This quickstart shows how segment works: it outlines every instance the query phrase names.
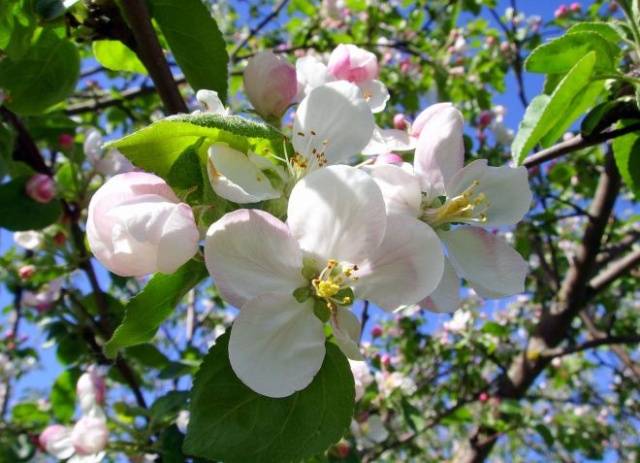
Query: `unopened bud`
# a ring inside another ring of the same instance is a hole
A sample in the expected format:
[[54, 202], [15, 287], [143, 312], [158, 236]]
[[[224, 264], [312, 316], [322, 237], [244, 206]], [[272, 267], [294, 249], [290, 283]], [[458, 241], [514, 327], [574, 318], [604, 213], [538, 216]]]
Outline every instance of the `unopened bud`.
[[72, 149], [74, 145], [74, 136], [71, 134], [67, 133], [63, 133], [58, 136], [58, 144], [61, 149], [66, 151]]
[[394, 115], [393, 120], [393, 125], [395, 129], [402, 130], [406, 130], [408, 126], [408, 123], [406, 118], [403, 114], [399, 113]]
[[36, 267], [33, 265], [25, 265], [21, 267], [20, 267], [18, 271], [18, 274], [21, 280], [26, 280], [32, 277], [36, 270]]
[[35, 174], [27, 181], [25, 189], [28, 196], [39, 203], [49, 203], [54, 197], [56, 192], [55, 183], [52, 178], [44, 174]]
[[257, 54], [250, 59], [244, 73], [244, 87], [250, 101], [258, 114], [265, 118], [275, 117], [280, 119], [297, 94], [297, 84], [296, 69], [284, 59], [269, 51], [265, 51]]

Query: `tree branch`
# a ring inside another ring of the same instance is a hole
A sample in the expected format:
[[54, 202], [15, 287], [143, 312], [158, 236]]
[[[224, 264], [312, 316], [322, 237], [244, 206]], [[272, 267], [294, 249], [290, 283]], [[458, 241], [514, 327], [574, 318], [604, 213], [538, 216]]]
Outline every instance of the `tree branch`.
[[252, 38], [256, 35], [270, 22], [278, 16], [281, 11], [287, 4], [289, 0], [279, 0], [273, 8], [271, 12], [266, 16], [257, 24], [255, 28], [251, 29], [249, 33], [234, 49], [231, 53], [231, 58], [236, 57], [239, 51], [245, 47]]

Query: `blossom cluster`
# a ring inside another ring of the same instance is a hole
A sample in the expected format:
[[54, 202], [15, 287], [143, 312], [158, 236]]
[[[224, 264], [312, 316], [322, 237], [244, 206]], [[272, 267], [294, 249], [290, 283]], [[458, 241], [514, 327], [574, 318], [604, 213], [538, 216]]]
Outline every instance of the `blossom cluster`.
[[[191, 207], [177, 197], [163, 178], [139, 170], [115, 175], [95, 193], [88, 208], [87, 237], [93, 253], [110, 271], [123, 276], [141, 276], [154, 272], [172, 273], [197, 253], [204, 234], [204, 261], [223, 298], [241, 311], [233, 323], [229, 344], [229, 361], [238, 378], [255, 392], [271, 397], [285, 397], [308, 386], [324, 362], [327, 335], [350, 360], [364, 360], [359, 347], [360, 323], [352, 310], [355, 300], [367, 300], [389, 312], [414, 303], [431, 310], [451, 312], [458, 308], [462, 278], [483, 298], [498, 298], [523, 292], [527, 266], [523, 258], [496, 233], [500, 227], [516, 224], [530, 208], [531, 196], [525, 167], [492, 167], [482, 158], [465, 165], [463, 114], [450, 103], [438, 103], [427, 108], [411, 122], [403, 116], [391, 129], [377, 126], [374, 115], [386, 109], [390, 94], [380, 79], [377, 56], [356, 46], [341, 44], [326, 59], [311, 54], [298, 59], [295, 67], [270, 51], [251, 57], [244, 73], [245, 91], [257, 114], [275, 127], [291, 105], [297, 105], [289, 138], [293, 151], [280, 158], [263, 156], [219, 142], [209, 145], [207, 168], [212, 190], [221, 197], [241, 206], [200, 231]], [[204, 108], [198, 113], [229, 117], [230, 112], [212, 91], [201, 91], [196, 95]], [[272, 199], [286, 200], [286, 213], [279, 217], [262, 209]], [[354, 166], [360, 155], [367, 160]], [[405, 161], [413, 151], [413, 163]]]

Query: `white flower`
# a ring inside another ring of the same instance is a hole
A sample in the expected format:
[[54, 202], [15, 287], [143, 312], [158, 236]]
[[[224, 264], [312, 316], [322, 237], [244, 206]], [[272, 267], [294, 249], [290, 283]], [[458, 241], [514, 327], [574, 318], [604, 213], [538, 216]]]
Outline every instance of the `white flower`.
[[322, 318], [330, 321], [336, 341], [348, 358], [361, 359], [358, 347], [360, 323], [348, 308], [355, 296], [367, 299], [387, 310], [423, 299], [437, 284], [442, 273], [443, 256], [436, 236], [428, 226], [408, 216], [387, 216], [380, 191], [373, 180], [361, 170], [347, 166], [332, 166], [311, 173], [298, 182], [290, 194], [287, 224], [260, 210], [238, 210], [228, 214], [210, 227], [205, 244], [205, 259], [207, 267], [223, 296], [241, 311], [233, 325], [229, 345], [230, 365], [241, 380], [258, 393], [272, 397], [285, 397], [307, 386], [321, 367], [325, 354], [325, 336]]
[[60, 298], [60, 293], [64, 280], [63, 276], [53, 280], [52, 280], [45, 285], [37, 292], [33, 292], [28, 290], [23, 292], [22, 295], [21, 301], [24, 306], [36, 308], [40, 310], [45, 310], [49, 308], [51, 304]]
[[196, 98], [203, 110], [196, 110], [191, 113], [195, 115], [204, 113], [208, 113], [223, 116], [227, 116], [231, 114], [229, 109], [225, 108], [216, 91], [211, 90], [201, 89], [196, 94]]
[[415, 393], [417, 389], [415, 382], [412, 379], [398, 371], [392, 372], [385, 371], [383, 372], [376, 372], [375, 379], [379, 390], [383, 396], [388, 397], [397, 389], [399, 389], [406, 395], [411, 395]]
[[355, 383], [355, 400], [357, 401], [362, 398], [367, 387], [373, 382], [374, 378], [366, 362], [362, 361], [349, 360], [349, 362], [354, 379]]
[[368, 417], [366, 421], [360, 423], [354, 420], [352, 421], [351, 428], [351, 432], [358, 441], [361, 448], [370, 448], [385, 441], [389, 436], [389, 432], [385, 427], [380, 416], [376, 414], [373, 414]]
[[178, 414], [177, 418], [176, 419], [176, 425], [180, 431], [184, 434], [186, 434], [190, 418], [190, 414], [189, 411], [185, 410], [181, 410]]
[[448, 252], [442, 280], [438, 288], [423, 304], [428, 309], [451, 312], [459, 306], [459, 277], [465, 278], [469, 284], [482, 298], [498, 298], [523, 292], [527, 263], [502, 238], [480, 227], [498, 227], [517, 223], [529, 209], [532, 196], [528, 183], [527, 172], [524, 167], [489, 167], [484, 159], [477, 160], [464, 167], [463, 118], [459, 111], [448, 104], [438, 104], [433, 111], [425, 110], [414, 160], [413, 173], [410, 166], [376, 165], [366, 167], [382, 189], [389, 213], [400, 213], [416, 217], [435, 228]]
[[104, 450], [106, 446], [109, 434], [104, 414], [99, 409], [95, 409], [95, 413], [91, 415], [84, 415], [72, 428], [59, 425], [53, 425], [46, 428], [39, 436], [39, 442], [46, 452], [61, 460], [68, 459], [66, 463], [98, 463], [103, 460], [105, 454]]
[[458, 333], [466, 329], [468, 324], [472, 318], [472, 313], [468, 311], [464, 310], [457, 310], [450, 321], [444, 323], [443, 326], [447, 331], [454, 333]]
[[101, 134], [96, 128], [91, 128], [86, 132], [83, 147], [87, 159], [94, 167], [95, 171], [104, 176], [109, 176], [132, 171], [134, 167], [118, 150], [112, 149], [105, 151], [103, 148], [103, 139]]
[[92, 413], [94, 408], [102, 406], [104, 403], [106, 390], [106, 386], [104, 378], [99, 373], [95, 366], [91, 366], [80, 377], [76, 385], [76, 393], [81, 409], [83, 413]]
[[32, 230], [27, 231], [22, 231], [14, 232], [13, 237], [13, 241], [18, 245], [28, 250], [35, 250], [39, 248], [43, 245], [44, 241], [44, 235], [40, 232]]

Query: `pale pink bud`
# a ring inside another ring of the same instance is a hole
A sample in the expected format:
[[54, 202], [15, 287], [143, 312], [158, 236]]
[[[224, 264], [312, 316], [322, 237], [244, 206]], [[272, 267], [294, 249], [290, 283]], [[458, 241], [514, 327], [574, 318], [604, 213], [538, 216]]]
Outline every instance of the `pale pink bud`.
[[328, 67], [329, 73], [337, 79], [358, 83], [374, 79], [378, 76], [378, 64], [376, 55], [368, 51], [351, 44], [339, 44], [332, 52], [329, 58]]
[[372, 329], [371, 333], [372, 337], [376, 338], [381, 336], [383, 334], [383, 330], [381, 326], [379, 325], [375, 325]]
[[71, 441], [75, 450], [78, 455], [84, 456], [96, 454], [102, 451], [106, 446], [109, 434], [104, 418], [91, 416], [83, 416], [75, 425], [71, 433]]
[[404, 74], [408, 74], [410, 72], [411, 68], [411, 61], [409, 57], [403, 59], [400, 63], [400, 72]]
[[27, 181], [25, 189], [28, 196], [39, 203], [49, 203], [54, 197], [56, 192], [55, 183], [52, 178], [44, 174], [35, 174]]
[[489, 400], [490, 396], [485, 392], [481, 392], [478, 397], [480, 402], [486, 402]]
[[375, 164], [393, 164], [400, 165], [404, 162], [403, 161], [402, 157], [397, 154], [393, 153], [388, 153], [380, 155], [376, 156]]
[[391, 357], [390, 355], [385, 353], [385, 354], [382, 355], [380, 359], [381, 364], [385, 367], [389, 367], [391, 364]]
[[569, 8], [572, 12], [576, 13], [581, 11], [582, 8], [580, 3], [578, 2], [574, 2], [570, 4]]
[[485, 43], [487, 47], [494, 47], [497, 43], [497, 38], [493, 36], [487, 36], [485, 40]]
[[399, 113], [394, 115], [393, 120], [393, 125], [395, 129], [402, 130], [406, 130], [408, 126], [408, 123], [406, 118], [403, 114]]
[[173, 273], [198, 251], [199, 234], [191, 208], [186, 204], [181, 202], [164, 180], [156, 175], [140, 172], [130, 172], [113, 176], [94, 195], [89, 203], [87, 225], [87, 238], [92, 251], [100, 262], [112, 272], [122, 276], [143, 276], [154, 272]]
[[74, 452], [74, 448], [71, 444], [70, 435], [70, 429], [62, 425], [57, 424], [48, 426], [42, 431], [38, 438], [38, 442], [42, 450], [54, 456], [59, 459], [66, 459], [72, 456]]
[[295, 67], [282, 58], [269, 51], [263, 51], [250, 58], [244, 73], [244, 85], [247, 96], [258, 114], [265, 118], [272, 117], [280, 118], [294, 99], [297, 93], [297, 80]]
[[569, 12], [569, 10], [566, 5], [562, 4], [555, 10], [554, 15], [555, 18], [558, 19], [565, 17]]
[[33, 265], [25, 265], [21, 267], [20, 267], [18, 271], [19, 276], [21, 280], [26, 280], [32, 277], [36, 271], [36, 267]]
[[62, 150], [69, 150], [73, 148], [74, 142], [74, 136], [71, 134], [65, 133], [63, 133], [58, 136], [58, 144]]
[[80, 408], [85, 412], [89, 411], [97, 405], [103, 405], [105, 397], [106, 387], [104, 379], [97, 371], [95, 367], [92, 366], [84, 373], [79, 377], [76, 387], [77, 396], [80, 404]]
[[512, 48], [510, 43], [506, 41], [504, 41], [500, 43], [500, 47], [499, 48], [501, 53], [510, 53]]

